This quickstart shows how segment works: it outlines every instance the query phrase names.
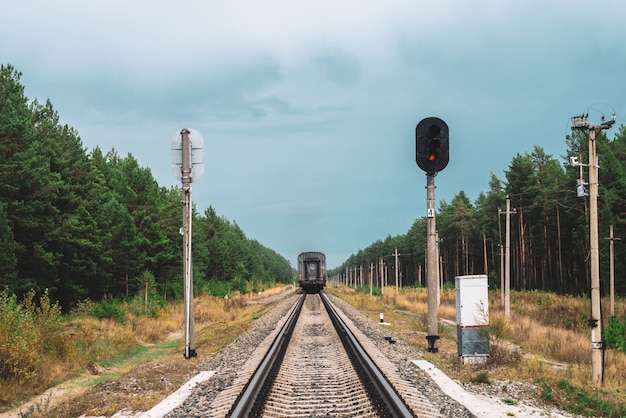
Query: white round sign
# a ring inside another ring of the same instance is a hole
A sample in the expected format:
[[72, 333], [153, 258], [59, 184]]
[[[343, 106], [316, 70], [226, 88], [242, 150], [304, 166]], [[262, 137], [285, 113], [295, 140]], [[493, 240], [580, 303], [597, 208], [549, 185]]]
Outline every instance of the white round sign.
[[[204, 174], [204, 140], [202, 136], [196, 129], [186, 128], [189, 132], [190, 155], [191, 173], [191, 181], [198, 180]], [[182, 163], [183, 149], [182, 142], [183, 129], [175, 133], [171, 140], [171, 166], [172, 172], [177, 179], [182, 181]]]

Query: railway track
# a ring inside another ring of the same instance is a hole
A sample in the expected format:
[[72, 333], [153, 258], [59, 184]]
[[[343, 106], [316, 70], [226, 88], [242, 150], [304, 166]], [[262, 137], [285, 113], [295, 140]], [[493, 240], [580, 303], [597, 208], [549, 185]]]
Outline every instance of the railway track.
[[282, 324], [255, 352], [248, 361], [246, 369], [253, 369], [254, 373], [243, 370], [232, 386], [216, 397], [211, 406], [210, 417], [243, 417], [252, 416], [275, 417], [299, 417], [322, 416], [345, 417], [411, 417], [440, 417], [439, 413], [428, 400], [411, 383], [400, 378], [394, 366], [352, 323], [348, 318], [331, 304], [323, 293], [302, 295]]

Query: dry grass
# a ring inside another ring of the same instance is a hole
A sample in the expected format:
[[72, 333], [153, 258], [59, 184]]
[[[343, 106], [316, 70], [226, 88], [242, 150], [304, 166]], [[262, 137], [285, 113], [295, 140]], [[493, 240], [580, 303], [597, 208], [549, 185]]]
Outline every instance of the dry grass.
[[[394, 290], [386, 291], [383, 297], [360, 293], [343, 287], [328, 289], [377, 322], [382, 311], [393, 332], [421, 351], [425, 358], [453, 377], [465, 382], [488, 383], [495, 380], [540, 382], [541, 387], [555, 391], [551, 403], [564, 408], [572, 408], [585, 393], [617, 405], [626, 403], [624, 392], [626, 363], [624, 354], [610, 350], [606, 351], [605, 385], [601, 388], [592, 388], [589, 383], [589, 330], [579, 324], [586, 321], [584, 313], [588, 312], [585, 298], [562, 297], [534, 292], [514, 293], [512, 297], [512, 318], [505, 318], [497, 294], [490, 294], [490, 317], [491, 353], [487, 366], [462, 365], [457, 355], [455, 316], [455, 294], [453, 290], [442, 291], [439, 317], [450, 322], [439, 326], [440, 342], [438, 354], [427, 353], [425, 314], [427, 310], [427, 292], [423, 289], [404, 289], [397, 296]], [[69, 398], [59, 406], [50, 405], [40, 416], [108, 415], [128, 407], [146, 410], [170, 393], [193, 373], [197, 364], [253, 326], [254, 319], [262, 315], [274, 305], [250, 302], [286, 290], [279, 288], [257, 295], [238, 295], [228, 300], [208, 297], [196, 298], [195, 306], [197, 358], [184, 360], [182, 335], [183, 315], [182, 303], [169, 306], [152, 319], [129, 318], [125, 325], [106, 320], [85, 319], [70, 326], [73, 334], [92, 341], [103, 354], [112, 348], [107, 344], [98, 343], [100, 337], [106, 336], [119, 344], [135, 344], [153, 341], [159, 344], [144, 346], [149, 352], [120, 359], [120, 363], [105, 370], [102, 382], [94, 386], [95, 377], [86, 379], [80, 395]], [[57, 381], [82, 371], [85, 367], [59, 362], [47, 365], [48, 379]], [[625, 301], [619, 301], [617, 312], [626, 312]], [[601, 415], [588, 406], [581, 406], [592, 414]], [[162, 380], [164, 375], [171, 376], [167, 383]], [[544, 308], [550, 315], [542, 314]], [[168, 344], [162, 342], [177, 339]]]
[[[574, 370], [580, 370], [583, 376], [590, 376], [590, 340], [587, 320], [591, 302], [585, 297], [561, 296], [549, 293], [532, 291], [534, 292], [513, 292], [511, 301], [512, 313], [510, 318], [504, 317], [504, 309], [499, 303], [499, 294], [493, 291], [490, 295], [490, 334], [498, 339], [506, 339], [528, 352], [552, 361], [566, 363]], [[418, 314], [424, 315], [427, 311], [427, 289], [407, 289], [397, 295], [393, 292], [385, 293], [384, 300], [393, 306]], [[605, 385], [617, 388], [624, 385], [626, 377], [622, 371], [626, 369], [626, 354], [607, 349], [605, 361]], [[441, 302], [438, 312], [439, 317], [455, 322], [456, 314], [456, 304], [454, 290], [444, 289], [441, 295]], [[626, 302], [619, 301], [615, 304], [617, 317], [626, 317]], [[579, 383], [586, 384], [588, 379], [581, 377]], [[608, 306], [608, 301], [603, 301], [603, 306]], [[605, 318], [609, 315], [606, 311]]]
[[[490, 356], [486, 366], [462, 365], [458, 357], [456, 341], [456, 326], [449, 324], [456, 322], [456, 302], [454, 289], [446, 289], [441, 292], [440, 305], [438, 312], [439, 319], [449, 321], [439, 325], [440, 342], [438, 354], [427, 353], [426, 333], [427, 289], [402, 289], [398, 295], [394, 289], [386, 290], [382, 297], [370, 297], [342, 287], [329, 290], [376, 321], [378, 312], [385, 312], [385, 320], [392, 323], [392, 329], [411, 345], [423, 351], [424, 357], [455, 378], [468, 383], [473, 382], [484, 383], [491, 380], [541, 382], [542, 387], [550, 389], [550, 401], [563, 408], [571, 407], [590, 410], [592, 415], [599, 412], [585, 405], [590, 397], [618, 405], [626, 405], [626, 395], [623, 390], [626, 383], [626, 354], [613, 350], [605, 351], [605, 378], [601, 388], [593, 387], [590, 382], [590, 333], [587, 321], [590, 305], [589, 298], [557, 295], [543, 292], [513, 292], [511, 298], [512, 314], [510, 318], [505, 317], [499, 293], [490, 292]], [[617, 318], [626, 318], [626, 300], [617, 300], [615, 310]], [[608, 319], [609, 300], [603, 300], [603, 317]]]
[[[77, 350], [61, 360], [51, 360], [43, 366], [37, 384], [26, 387], [15, 382], [2, 382], [2, 397], [11, 400], [0, 407], [0, 413], [19, 400], [26, 398], [64, 381], [63, 385], [71, 388], [65, 396], [55, 396], [54, 404], [46, 404], [50, 399], [44, 396], [25, 416], [37, 417], [50, 416], [109, 415], [129, 407], [138, 410], [147, 410], [177, 388], [193, 374], [198, 363], [233, 340], [252, 326], [253, 320], [272, 308], [274, 304], [248, 303], [285, 291], [288, 287], [283, 286], [252, 295], [238, 295], [227, 300], [203, 295], [195, 299], [195, 340], [198, 357], [191, 359], [183, 359], [184, 343], [182, 328], [184, 324], [183, 303], [175, 303], [158, 310], [156, 318], [138, 317], [127, 312], [127, 320], [123, 324], [113, 320], [79, 316], [71, 320], [66, 327], [67, 338], [82, 341]], [[85, 373], [89, 369], [98, 374], [90, 376]], [[81, 383], [72, 384], [72, 378]]]

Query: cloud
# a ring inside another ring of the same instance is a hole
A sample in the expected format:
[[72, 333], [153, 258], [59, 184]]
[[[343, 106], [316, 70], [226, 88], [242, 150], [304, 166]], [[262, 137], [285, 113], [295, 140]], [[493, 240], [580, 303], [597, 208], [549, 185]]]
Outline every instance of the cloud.
[[87, 147], [116, 148], [121, 155], [132, 153], [164, 186], [177, 184], [170, 172], [169, 141], [173, 132], [185, 127], [195, 128], [204, 135], [206, 154], [205, 176], [194, 186], [194, 200], [202, 211], [211, 203], [220, 214], [237, 221], [248, 235], [294, 259], [299, 250], [322, 250], [335, 255], [335, 261], [389, 234], [405, 233], [414, 219], [425, 214], [425, 177], [414, 162], [414, 127], [425, 116], [440, 116], [451, 128], [451, 164], [437, 178], [437, 199], [449, 200], [462, 189], [473, 199], [486, 188], [492, 172], [501, 177], [511, 158], [537, 144], [556, 156], [563, 152], [569, 117], [597, 102], [609, 103], [619, 114], [626, 114], [620, 85], [626, 61], [622, 31], [626, 3], [614, 0], [591, 3], [580, 0], [505, 2], [495, 0], [422, 2], [399, 0], [381, 2], [268, 0], [260, 3], [241, 0], [180, 1], [60, 0], [53, 2], [22, 1], [5, 3], [0, 20], [0, 36], [11, 41], [0, 44], [0, 56], [21, 71], [29, 98], [51, 99], [63, 122], [77, 128]]

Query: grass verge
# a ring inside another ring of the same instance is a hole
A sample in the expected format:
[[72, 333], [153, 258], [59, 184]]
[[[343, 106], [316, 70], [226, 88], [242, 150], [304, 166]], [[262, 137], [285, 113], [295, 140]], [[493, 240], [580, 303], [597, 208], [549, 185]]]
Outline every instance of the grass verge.
[[[391, 322], [391, 330], [409, 344], [422, 352], [424, 358], [458, 381], [474, 384], [504, 384], [515, 381], [532, 383], [539, 388], [536, 397], [537, 401], [578, 415], [604, 417], [626, 417], [626, 373], [626, 355], [618, 350], [607, 350], [605, 357], [605, 378], [602, 387], [595, 387], [590, 383], [589, 338], [585, 312], [589, 311], [588, 299], [537, 292], [513, 292], [512, 299], [513, 313], [510, 319], [504, 317], [503, 309], [499, 304], [499, 294], [490, 292], [490, 356], [486, 365], [465, 365], [459, 360], [457, 343], [455, 291], [448, 289], [442, 291], [441, 304], [438, 311], [440, 340], [439, 353], [427, 353], [426, 335], [427, 293], [425, 289], [403, 289], [397, 295], [394, 289], [385, 290], [383, 296], [371, 296], [346, 287], [330, 288], [326, 290], [341, 298], [373, 320], [378, 322], [380, 313], [384, 313], [385, 322]], [[617, 315], [626, 315], [626, 302], [620, 299], [616, 305]]]
[[[198, 365], [212, 354], [225, 346], [251, 327], [255, 318], [264, 315], [275, 303], [249, 303], [286, 291], [286, 286], [251, 295], [239, 296], [228, 300], [205, 296], [195, 299], [195, 337], [197, 357], [190, 359], [183, 358], [184, 342], [182, 338], [183, 314], [182, 303], [168, 309], [169, 315], [148, 321], [128, 321], [124, 324], [117, 324], [119, 334], [130, 326], [135, 336], [151, 334], [151, 340], [158, 339], [157, 343], [135, 344], [89, 365], [89, 371], [57, 383], [53, 388], [9, 413], [0, 414], [0, 418], [7, 416], [36, 418], [43, 417], [109, 416], [119, 411], [144, 411], [151, 408], [178, 388], [198, 371]], [[162, 330], [157, 339], [153, 336], [155, 327]], [[115, 326], [107, 322], [106, 328], [115, 333]], [[170, 324], [164, 327], [158, 322]], [[76, 327], [85, 325], [79, 322]], [[86, 319], [90, 324], [93, 319]]]

